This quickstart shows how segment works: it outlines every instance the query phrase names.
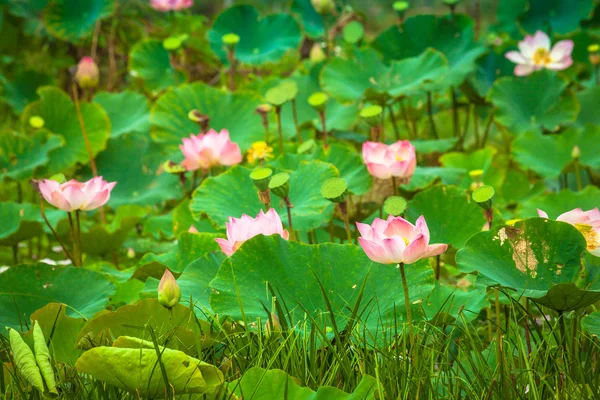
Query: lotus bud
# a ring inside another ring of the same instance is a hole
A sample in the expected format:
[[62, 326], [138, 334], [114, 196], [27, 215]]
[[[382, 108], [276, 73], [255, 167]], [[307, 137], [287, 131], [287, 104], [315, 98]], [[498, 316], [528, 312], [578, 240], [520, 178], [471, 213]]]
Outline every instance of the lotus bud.
[[327, 15], [331, 13], [335, 8], [335, 5], [334, 0], [311, 0], [311, 3], [313, 7], [317, 12], [318, 14], [323, 15]]
[[571, 157], [576, 160], [578, 160], [581, 156], [581, 151], [579, 147], [580, 146], [576, 146], [578, 145], [574, 146], [571, 153]]
[[283, 199], [287, 199], [289, 194], [289, 184], [290, 174], [283, 172], [277, 174], [272, 176], [268, 186], [271, 191], [277, 196]]
[[323, 61], [326, 59], [326, 55], [323, 49], [319, 43], [314, 43], [309, 53], [309, 57], [311, 62], [315, 64]]
[[92, 89], [98, 86], [99, 80], [99, 70], [97, 65], [91, 57], [83, 57], [77, 65], [75, 74], [74, 78], [80, 88], [85, 89]]
[[168, 269], [165, 269], [163, 276], [160, 281], [158, 287], [158, 299], [160, 304], [164, 307], [170, 309], [177, 305], [181, 298], [181, 291], [179, 286], [176, 280], [172, 274]]
[[594, 66], [600, 65], [600, 45], [598, 44], [593, 44], [587, 47], [589, 59], [592, 65], [596, 65]]

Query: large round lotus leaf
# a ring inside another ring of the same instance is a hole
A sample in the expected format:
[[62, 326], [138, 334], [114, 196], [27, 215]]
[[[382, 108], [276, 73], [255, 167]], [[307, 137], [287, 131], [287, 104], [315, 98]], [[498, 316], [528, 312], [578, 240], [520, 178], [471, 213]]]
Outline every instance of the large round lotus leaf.
[[518, 137], [512, 144], [512, 153], [517, 161], [524, 167], [534, 171], [547, 178], [557, 177], [573, 159], [571, 154], [575, 146], [579, 147], [581, 154], [579, 160], [582, 165], [600, 169], [600, 127], [589, 125], [584, 129], [569, 129], [558, 135], [543, 135], [538, 132], [528, 132]]
[[401, 31], [397, 26], [392, 26], [378, 36], [371, 45], [384, 56], [385, 60], [396, 60], [418, 56], [428, 48], [433, 48], [443, 53], [448, 61], [450, 69], [444, 81], [446, 85], [459, 85], [467, 75], [476, 69], [475, 60], [485, 52], [485, 47], [474, 40], [473, 27], [473, 22], [469, 17], [462, 15], [437, 17], [432, 15], [418, 15], [405, 20]]
[[34, 175], [34, 171], [39, 167], [46, 164], [49, 160], [48, 154], [52, 151], [60, 147], [64, 144], [62, 137], [50, 134], [45, 131], [38, 131], [29, 136], [22, 135], [12, 132], [7, 132], [0, 134], [0, 182], [6, 179], [19, 180], [31, 179]]
[[516, 214], [521, 218], [525, 218], [537, 216], [537, 209], [547, 212], [550, 218], [555, 218], [565, 212], [578, 208], [585, 210], [590, 210], [600, 205], [600, 189], [595, 186], [587, 186], [582, 191], [576, 192], [567, 189], [563, 190], [558, 193], [553, 193], [543, 194], [532, 198], [523, 203], [520, 203]]
[[251, 144], [256, 141], [264, 140], [264, 130], [260, 116], [256, 114], [255, 110], [261, 102], [256, 95], [249, 93], [229, 93], [199, 82], [174, 88], [161, 96], [152, 108], [151, 121], [155, 128], [153, 134], [159, 139], [175, 144], [179, 144], [182, 138], [199, 132], [199, 126], [190, 120], [187, 115], [192, 110], [196, 109], [210, 117], [210, 126], [216, 130], [227, 129], [230, 134], [231, 140], [239, 144], [242, 150], [250, 148]]
[[111, 197], [108, 204], [113, 207], [125, 204], [153, 205], [169, 199], [181, 197], [182, 190], [181, 185], [177, 176], [159, 171], [159, 167], [169, 158], [170, 154], [165, 153], [165, 147], [150, 141], [146, 135], [134, 133], [111, 139], [108, 144], [107, 149], [97, 157], [96, 164], [99, 172], [108, 182], [116, 181], [117, 184], [111, 193]]
[[[580, 279], [581, 269], [581, 256], [586, 250], [586, 241], [579, 231], [569, 224], [538, 218], [533, 218], [517, 223], [513, 226], [504, 226], [496, 227], [489, 231], [479, 233], [468, 241], [464, 248], [457, 253], [457, 262], [460, 270], [464, 272], [477, 272], [496, 284], [514, 289], [517, 295], [523, 295], [536, 299], [544, 304], [559, 310], [567, 310], [578, 304], [571, 297], [579, 298], [580, 290], [574, 285]], [[600, 297], [599, 292], [596, 297]]]
[[37, 89], [42, 86], [51, 85], [55, 82], [50, 76], [34, 71], [22, 71], [11, 82], [1, 75], [0, 76], [0, 82], [2, 82], [4, 90], [3, 97], [4, 101], [10, 105], [15, 113], [21, 113], [27, 104], [38, 99]]
[[211, 223], [208, 218], [197, 220], [194, 219], [189, 208], [190, 199], [185, 199], [173, 210], [172, 221], [173, 226], [172, 230], [175, 237], [179, 237], [183, 233], [188, 232], [191, 226], [194, 226], [198, 232], [207, 233], [217, 233], [218, 231]]
[[[12, 246], [23, 240], [39, 235], [43, 232], [46, 227], [40, 213], [40, 208], [36, 205], [25, 203], [0, 202], [0, 221], [3, 221], [0, 225], [0, 245]], [[44, 210], [51, 225], [55, 226], [59, 220], [67, 216], [62, 210], [54, 210], [48, 207]]]
[[[492, 51], [477, 60], [477, 67], [475, 72], [469, 80], [480, 97], [485, 97], [493, 85], [495, 81], [501, 77], [513, 75], [515, 64], [506, 58], [504, 54], [500, 54]], [[514, 26], [514, 19], [511, 24]]]
[[[239, 218], [244, 214], [255, 217], [264, 206], [259, 200], [257, 191], [249, 176], [250, 170], [241, 166], [237, 166], [218, 176], [205, 179], [200, 187], [194, 192], [190, 208], [194, 217], [198, 219], [203, 215], [207, 215], [217, 227], [224, 227], [229, 217]], [[314, 160], [309, 162], [305, 161], [301, 162], [298, 168], [290, 174], [289, 187], [289, 199], [293, 206], [291, 210], [292, 220], [294, 229], [304, 231], [318, 228], [332, 217], [334, 204], [323, 198], [320, 192], [320, 185], [330, 178], [339, 176], [335, 167], [328, 163]], [[287, 227], [287, 213], [285, 205], [281, 204], [278, 197], [272, 195], [272, 207], [277, 210], [283, 222]]]
[[421, 190], [428, 187], [438, 180], [443, 184], [448, 185], [460, 185], [464, 180], [467, 175], [467, 170], [461, 168], [421, 167], [417, 166], [409, 184], [403, 185], [400, 187], [404, 190], [411, 191]]
[[114, 291], [114, 287], [104, 275], [81, 268], [52, 266], [43, 264], [35, 265], [22, 265], [11, 267], [0, 275], [0, 324], [16, 329], [21, 331], [29, 321], [31, 314], [48, 303], [57, 302], [67, 304], [67, 316], [89, 318], [99, 311], [103, 310], [110, 296]]
[[44, 12], [44, 22], [48, 31], [53, 35], [60, 39], [72, 42], [76, 42], [83, 38], [92, 34], [98, 20], [111, 15], [113, 11], [115, 2], [108, 0], [88, 0], [84, 1], [76, 0], [50, 0]]
[[451, 138], [446, 138], [431, 140], [412, 140], [411, 143], [415, 148], [417, 154], [443, 153], [451, 150], [455, 146], [458, 141], [458, 138], [455, 137]]
[[360, 195], [365, 193], [370, 189], [372, 182], [372, 178], [365, 166], [361, 155], [354, 148], [340, 144], [332, 144], [326, 149], [322, 147], [318, 146], [310, 156], [314, 159], [317, 159], [334, 165], [339, 172], [341, 178], [344, 178], [348, 185], [348, 190], [353, 194]]
[[569, 82], [561, 78], [553, 71], [543, 70], [532, 74], [526, 78], [518, 77], [509, 77], [497, 79], [489, 93], [489, 98], [496, 108], [495, 120], [508, 129], [510, 133], [519, 134], [531, 130], [545, 129], [556, 131], [563, 124], [574, 121], [579, 111], [579, 107], [575, 95], [567, 87]]
[[497, 20], [497, 28], [499, 32], [506, 32], [512, 36], [520, 39], [522, 36], [518, 26], [515, 22], [520, 16], [524, 14], [529, 7], [529, 0], [504, 0], [497, 3], [497, 8], [496, 12]]
[[162, 344], [188, 352], [194, 348], [195, 344], [194, 331], [196, 322], [195, 317], [191, 312], [189, 307], [179, 304], [172, 308], [172, 313], [158, 302], [157, 298], [140, 300], [137, 304], [123, 306], [112, 312], [103, 313], [88, 321], [78, 334], [77, 341], [78, 345], [85, 348], [93, 342], [100, 345], [109, 344], [120, 336], [132, 336], [152, 340], [149, 331], [143, 327], [148, 326], [152, 328]]
[[590, 314], [583, 317], [581, 321], [581, 325], [583, 329], [593, 336], [600, 337], [600, 311], [595, 311]]
[[[97, 347], [87, 351], [77, 360], [76, 367], [78, 372], [88, 374], [99, 381], [104, 382], [148, 399], [163, 399], [168, 390], [176, 395], [193, 394], [212, 394], [223, 382], [223, 376], [221, 371], [216, 367], [189, 356], [183, 352], [167, 348], [160, 348], [160, 361], [152, 342], [146, 342], [136, 343], [134, 339], [123, 337], [117, 344], [123, 344], [128, 347]], [[166, 387], [160, 368], [164, 368], [170, 387]], [[161, 367], [156, 367], [160, 363]]]
[[588, 19], [592, 16], [592, 12], [594, 8], [594, 0], [579, 0], [575, 1], [569, 0], [529, 0], [529, 7], [526, 14], [521, 17], [520, 24], [527, 32], [532, 33], [538, 30], [548, 31], [550, 29], [553, 33], [562, 34], [570, 33], [578, 29], [581, 21]]
[[391, 97], [409, 97], [423, 91], [431, 91], [444, 80], [446, 76], [450, 76], [452, 73], [448, 67], [448, 63], [443, 55], [438, 51], [428, 48], [418, 56], [404, 59], [400, 61], [392, 61], [389, 69], [386, 75], [380, 78], [381, 82], [379, 86], [388, 93]]
[[473, 320], [478, 317], [481, 310], [489, 304], [487, 299], [486, 288], [479, 286], [470, 287], [465, 289], [442, 285], [437, 281], [433, 290], [429, 296], [423, 301], [422, 305], [427, 319], [432, 320], [436, 319], [441, 322], [446, 322], [447, 317], [458, 319], [462, 317], [469, 321]]
[[146, 133], [150, 131], [150, 104], [146, 97], [139, 93], [128, 91], [117, 93], [101, 92], [95, 95], [93, 101], [101, 105], [109, 116], [111, 123], [111, 137], [117, 137], [126, 133], [135, 132]]
[[243, 373], [241, 378], [232, 382], [227, 385], [237, 396], [252, 394], [251, 398], [255, 400], [270, 400], [275, 399], [298, 400], [371, 400], [380, 398], [376, 379], [368, 375], [363, 375], [358, 385], [351, 394], [346, 393], [339, 389], [331, 386], [323, 386], [318, 388], [316, 392], [309, 388], [300, 386], [296, 382], [294, 378], [281, 370], [275, 369], [268, 370], [258, 367], [252, 367]]
[[317, 39], [323, 36], [325, 31], [323, 17], [317, 13], [311, 3], [311, 0], [293, 0], [291, 7], [291, 12], [298, 15], [303, 26], [305, 35], [313, 39]]
[[587, 124], [600, 125], [600, 113], [598, 113], [598, 100], [600, 97], [600, 86], [593, 86], [577, 93], [577, 98], [580, 105], [580, 112], [577, 118], [577, 124], [580, 126], [584, 126]]
[[[268, 320], [263, 304], [269, 309], [272, 302], [272, 296], [267, 286], [271, 287], [282, 308], [290, 311], [286, 319], [296, 323], [303, 321], [307, 314], [316, 320], [316, 326], [331, 326], [333, 318], [340, 330], [345, 327], [364, 283], [365, 287], [359, 310], [365, 312], [363, 321], [370, 330], [370, 334], [375, 334], [378, 328], [394, 326], [394, 317], [405, 313], [403, 293], [399, 270], [393, 265], [379, 265], [369, 260], [360, 247], [353, 245], [325, 244], [311, 245], [285, 240], [278, 236], [264, 236], [260, 235], [246, 242], [230, 257], [224, 261], [210, 286], [213, 290], [210, 297], [210, 304], [215, 312], [240, 320], [245, 317], [249, 322], [260, 318], [264, 321]], [[414, 304], [425, 298], [433, 287], [433, 273], [427, 261], [407, 266], [410, 300]], [[334, 315], [329, 315], [319, 281], [330, 302]], [[414, 306], [415, 319], [420, 316], [420, 307]]]
[[233, 33], [239, 36], [240, 40], [235, 49], [235, 58], [243, 63], [254, 65], [260, 65], [270, 62], [278, 61], [289, 50], [298, 48], [301, 40], [301, 34], [299, 26], [295, 19], [289, 14], [274, 14], [261, 18], [257, 9], [250, 5], [238, 5], [227, 9], [218, 16], [214, 22], [212, 29], [208, 33], [208, 39], [212, 49], [223, 62], [227, 62], [227, 55], [221, 38], [227, 34]]
[[[487, 148], [477, 150], [471, 153], [451, 152], [446, 153], [439, 158], [441, 164], [445, 167], [464, 169], [468, 172], [476, 170], [483, 170], [484, 172], [482, 178], [483, 183], [493, 186], [497, 186], [501, 183], [498, 178], [498, 169], [493, 166], [492, 164], [494, 156], [497, 152], [497, 150], [491, 147], [485, 147]], [[471, 176], [465, 176], [460, 185], [465, 188], [469, 188], [472, 181]]]
[[167, 89], [173, 86], [184, 83], [186, 77], [180, 72], [175, 70], [171, 64], [168, 51], [163, 46], [161, 40], [144, 40], [135, 44], [131, 50], [129, 57], [129, 70], [131, 75], [135, 77], [141, 78], [148, 89], [154, 92], [159, 92]]
[[[28, 326], [33, 326], [34, 320], [41, 328], [45, 338], [49, 342], [49, 346], [52, 350], [53, 359], [71, 366], [73, 366], [82, 351], [76, 348], [78, 334], [85, 323], [84, 319], [66, 316], [67, 307], [65, 304], [55, 303], [50, 303], [36, 311], [31, 316], [31, 322]], [[30, 329], [24, 336], [24, 340], [29, 344], [33, 344], [33, 329]]]
[[[431, 236], [430, 243], [443, 243], [450, 244], [457, 249], [463, 247], [469, 238], [482, 230], [486, 222], [482, 210], [471, 198], [469, 192], [454, 186], [437, 185], [415, 195], [410, 202], [406, 214], [408, 218], [414, 221], [421, 215], [425, 217]], [[452, 216], [461, 216], [458, 219]]]
[[[75, 106], [67, 94], [55, 87], [43, 87], [38, 90], [40, 100], [30, 104], [26, 107], [21, 117], [22, 131], [32, 131], [29, 120], [33, 116], [40, 116], [44, 121], [44, 128], [53, 133], [63, 137], [65, 145], [50, 152], [49, 160], [44, 169], [46, 174], [51, 175], [62, 172], [78, 163], [85, 165], [89, 163], [89, 158], [81, 128], [78, 120]], [[100, 105], [92, 103], [81, 103], [81, 112], [93, 155], [104, 149], [111, 130], [110, 120]]]
[[[209, 284], [211, 280], [215, 277], [220, 266], [225, 257], [224, 253], [218, 252], [213, 254], [209, 254], [192, 262], [186, 266], [182, 274], [177, 278], [177, 282], [181, 290], [182, 296], [181, 303], [189, 303], [190, 298], [192, 299], [194, 306], [202, 310], [210, 309], [209, 300], [210, 291]], [[147, 279], [142, 296], [147, 297], [154, 297], [158, 295], [157, 293], [159, 280], [155, 278], [151, 277]]]

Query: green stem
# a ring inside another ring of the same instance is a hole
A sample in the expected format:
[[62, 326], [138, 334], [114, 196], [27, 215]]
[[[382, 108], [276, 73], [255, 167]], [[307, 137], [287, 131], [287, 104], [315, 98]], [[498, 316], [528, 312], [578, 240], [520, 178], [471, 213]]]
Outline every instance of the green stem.
[[460, 135], [460, 129], [459, 122], [458, 109], [457, 96], [454, 87], [453, 87], [449, 90], [451, 90], [452, 108], [452, 113], [453, 131], [454, 137], [459, 137]]
[[581, 191], [583, 187], [582, 183], [581, 174], [579, 163], [579, 161], [577, 158], [574, 162], [575, 171], [577, 186], [578, 191]]
[[[64, 244], [52, 226], [49, 222], [45, 214], [44, 209], [44, 199], [40, 194], [40, 212], [43, 219], [46, 224], [61, 247], [65, 254], [71, 261], [76, 266], [76, 262], [73, 256], [69, 252]], [[40, 238], [38, 254], [38, 257], [40, 257], [41, 251], [41, 235]], [[48, 241], [50, 245], [50, 240], [48, 240]]]
[[80, 265], [83, 265], [82, 258], [82, 247], [81, 234], [80, 215], [80, 210], [75, 210], [76, 217], [77, 233], [77, 237], [79, 249]]
[[396, 140], [400, 140], [399, 127], [398, 129], [397, 121], [395, 117], [392, 105], [389, 105], [388, 107], [388, 111], [390, 115], [390, 119], [392, 124]]
[[431, 134], [435, 139], [439, 139], [435, 123], [433, 116], [433, 112], [432, 95], [430, 91], [428, 91], [427, 94], [427, 109], [428, 117], [430, 125]]
[[345, 231], [346, 229], [348, 243], [352, 243], [352, 235], [349, 222], [349, 218], [347, 210], [347, 204], [345, 201], [338, 204], [339, 207], [342, 215], [344, 219]]
[[396, 182], [396, 180], [394, 176], [392, 176], [391, 181], [392, 179], [393, 192], [394, 196], [397, 196], [398, 194], [398, 186]]
[[275, 111], [277, 122], [279, 137], [279, 146], [280, 154], [283, 154], [283, 135], [282, 131], [281, 112], [281, 106], [275, 106]]
[[411, 309], [410, 305], [411, 305], [409, 297], [407, 280], [405, 274], [404, 263], [399, 263], [399, 267], [402, 281], [406, 311], [406, 314], [408, 327], [409, 343], [413, 344], [412, 343], [413, 333], [412, 318]]
[[291, 211], [292, 205], [288, 197], [287, 196], [284, 200], [284, 201], [286, 205], [288, 221], [290, 238], [292, 240], [294, 240], [294, 233], [292, 219]]
[[328, 146], [328, 139], [327, 135], [326, 122], [325, 113], [324, 111], [320, 111], [319, 114], [321, 120], [322, 126], [322, 132], [324, 144], [324, 147], [327, 148]]
[[73, 256], [74, 265], [77, 266], [81, 266], [80, 262], [79, 249], [78, 243], [76, 239], [76, 234], [72, 216], [71, 212], [67, 212], [70, 226], [71, 234], [71, 239], [73, 250]]
[[291, 103], [292, 111], [293, 115], [293, 119], [295, 128], [299, 142], [299, 143], [303, 143], [303, 140], [299, 126], [297, 114], [296, 100], [292, 98]]

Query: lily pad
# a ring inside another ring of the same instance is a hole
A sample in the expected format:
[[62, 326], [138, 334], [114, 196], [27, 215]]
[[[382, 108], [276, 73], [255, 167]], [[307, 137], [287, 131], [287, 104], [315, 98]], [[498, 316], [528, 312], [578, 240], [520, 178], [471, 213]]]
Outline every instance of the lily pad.
[[147, 88], [156, 93], [174, 86], [185, 82], [185, 76], [180, 72], [175, 70], [171, 64], [168, 51], [162, 46], [162, 41], [149, 39], [136, 43], [131, 50], [129, 57], [129, 70], [131, 75], [142, 79]]
[[448, 185], [460, 185], [467, 175], [467, 170], [461, 168], [423, 167], [417, 166], [409, 184], [402, 185], [403, 190], [411, 191], [411, 192], [424, 189], [428, 187], [438, 180], [443, 184]]
[[44, 22], [47, 30], [54, 36], [60, 39], [72, 42], [76, 42], [92, 34], [98, 20], [110, 16], [113, 12], [115, 3], [110, 0], [88, 0], [84, 1], [74, 0], [50, 0], [44, 11]]
[[561, 34], [567, 34], [576, 31], [580, 26], [581, 21], [591, 18], [594, 7], [594, 0], [579, 0], [575, 2], [568, 0], [529, 0], [529, 7], [526, 13], [520, 18], [519, 23], [527, 32], [532, 33], [538, 30], [545, 31], [549, 29], [554, 33]]
[[[454, 186], [437, 185], [424, 191], [417, 193], [409, 203], [406, 215], [409, 219], [414, 221], [421, 215], [425, 216], [431, 237], [430, 243], [447, 243], [458, 249], [462, 248], [470, 237], [481, 231], [486, 222], [482, 210], [471, 198], [470, 194], [466, 191]], [[460, 218], [448, 218], [452, 215], [460, 216]]]
[[0, 275], [0, 285], [3, 289], [0, 293], [0, 324], [22, 331], [29, 323], [31, 314], [49, 303], [56, 302], [67, 304], [67, 316], [89, 318], [99, 311], [103, 310], [110, 296], [114, 291], [114, 287], [104, 275], [81, 268], [52, 266], [45, 264], [23, 265], [11, 267]]
[[[464, 272], [476, 271], [493, 282], [514, 289], [516, 295], [524, 295], [562, 312], [587, 305], [580, 301], [582, 293], [576, 284], [580, 282], [581, 266], [581, 257], [586, 249], [585, 239], [577, 229], [566, 223], [537, 218], [533, 218], [519, 222], [512, 226], [504, 226], [496, 227], [489, 231], [476, 234], [457, 254], [457, 262], [460, 270]], [[592, 296], [592, 302], [600, 296], [600, 292]]]
[[[25, 108], [21, 117], [21, 126], [23, 131], [28, 132], [34, 129], [29, 124], [30, 117], [38, 116], [44, 119], [44, 128], [54, 134], [61, 136], [64, 140], [65, 145], [54, 150], [49, 153], [49, 160], [46, 164], [44, 172], [49, 175], [62, 172], [78, 163], [85, 165], [89, 163], [89, 157], [74, 104], [66, 93], [55, 87], [43, 87], [38, 90], [40, 100], [30, 104]], [[92, 103], [83, 103], [79, 105], [93, 156], [104, 149], [111, 130], [109, 117], [100, 105]]]
[[36, 169], [48, 163], [49, 159], [48, 154], [54, 150], [64, 145], [64, 142], [61, 136], [53, 135], [43, 131], [36, 131], [30, 137], [12, 132], [8, 132], [0, 134], [0, 182], [9, 179], [19, 181], [33, 178]]
[[545, 129], [555, 131], [563, 124], [572, 122], [576, 119], [579, 109], [575, 94], [567, 88], [568, 82], [552, 71], [544, 70], [532, 74], [526, 78], [518, 77], [508, 77], [497, 79], [489, 93], [489, 99], [496, 108], [495, 120], [508, 129], [509, 133], [520, 134], [530, 130]]
[[577, 93], [577, 97], [581, 110], [577, 118], [577, 124], [580, 126], [584, 126], [587, 124], [600, 125], [600, 115], [597, 111], [597, 99], [600, 98], [600, 86], [593, 86]]
[[470, 321], [477, 318], [482, 308], [486, 307], [488, 304], [487, 296], [485, 287], [474, 287], [465, 289], [442, 285], [438, 281], [430, 295], [423, 303], [423, 307], [427, 318], [431, 320], [438, 319], [445, 322], [447, 316], [457, 320], [461, 316]]
[[125, 91], [118, 93], [101, 92], [95, 95], [93, 101], [101, 105], [109, 116], [111, 123], [111, 138], [117, 137], [127, 133], [133, 132], [146, 133], [150, 131], [150, 123], [149, 119], [150, 113], [150, 106], [149, 102], [142, 94], [130, 91]]
[[270, 62], [275, 62], [282, 58], [287, 51], [298, 48], [301, 40], [301, 34], [299, 26], [295, 19], [289, 14], [273, 14], [261, 18], [257, 9], [250, 5], [239, 5], [228, 8], [216, 17], [212, 28], [208, 33], [208, 40], [213, 51], [223, 62], [227, 63], [227, 56], [222, 41], [222, 36], [232, 33], [239, 35], [240, 40], [235, 49], [235, 58], [243, 63], [253, 65], [260, 65]]
[[243, 150], [249, 148], [253, 142], [264, 140], [264, 130], [260, 118], [254, 111], [262, 101], [253, 93], [229, 93], [199, 82], [180, 86], [171, 90], [160, 97], [152, 108], [151, 121], [154, 127], [153, 135], [159, 140], [174, 144], [180, 144], [182, 138], [199, 132], [199, 127], [187, 117], [189, 111], [196, 109], [210, 117], [210, 126], [217, 131], [224, 129], [228, 129], [232, 141], [238, 143]]
[[23, 71], [16, 76], [14, 80], [10, 81], [1, 75], [0, 76], [0, 82], [2, 82], [4, 90], [3, 97], [6, 102], [10, 105], [15, 113], [21, 113], [28, 104], [39, 99], [37, 92], [38, 87], [54, 84], [54, 79], [50, 76], [34, 71]]
[[[253, 216], [257, 215], [263, 206], [258, 197], [257, 191], [249, 177], [250, 171], [246, 168], [237, 166], [218, 176], [205, 179], [198, 189], [194, 192], [190, 208], [194, 217], [197, 219], [206, 214], [218, 228], [223, 227], [230, 216], [238, 218], [245, 214]], [[338, 177], [338, 171], [331, 164], [314, 160], [309, 162], [301, 162], [298, 168], [291, 173], [289, 198], [293, 206], [291, 212], [294, 229], [303, 231], [317, 228], [330, 219], [333, 212], [333, 204], [321, 196], [320, 185], [329, 178]], [[285, 225], [287, 221], [287, 212], [285, 206], [279, 203], [278, 199], [273, 196], [272, 201], [272, 207], [277, 210]], [[236, 195], [232, 196], [233, 187]]]
[[[10, 246], [18, 244], [21, 241], [43, 233], [45, 227], [44, 222], [41, 216], [39, 207], [35, 205], [26, 203], [0, 202], [0, 220], [3, 222], [0, 225], [0, 245], [6, 245]], [[50, 223], [54, 226], [61, 219], [66, 217], [66, 213], [60, 210], [45, 209], [45, 213]]]
[[298, 15], [303, 26], [305, 35], [312, 39], [318, 39], [324, 35], [325, 30], [322, 16], [318, 14], [312, 5], [310, 0], [293, 0], [291, 7], [291, 12]]
[[587, 210], [597, 207], [600, 203], [600, 189], [595, 186], [587, 186], [582, 191], [576, 192], [566, 189], [556, 193], [548, 193], [533, 197], [527, 201], [520, 204], [517, 210], [517, 215], [522, 218], [525, 218], [537, 216], [537, 209], [541, 209], [548, 213], [550, 218], [556, 218], [558, 215], [576, 208], [580, 208]]

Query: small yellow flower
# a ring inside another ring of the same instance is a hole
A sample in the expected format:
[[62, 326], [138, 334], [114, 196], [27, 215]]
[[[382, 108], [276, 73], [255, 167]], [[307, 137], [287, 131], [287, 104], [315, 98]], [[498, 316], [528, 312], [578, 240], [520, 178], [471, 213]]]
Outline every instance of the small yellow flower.
[[262, 141], [254, 142], [251, 147], [248, 151], [247, 158], [248, 162], [252, 163], [258, 160], [267, 160], [273, 157], [272, 152], [273, 154], [273, 148], [269, 146], [266, 142]]

